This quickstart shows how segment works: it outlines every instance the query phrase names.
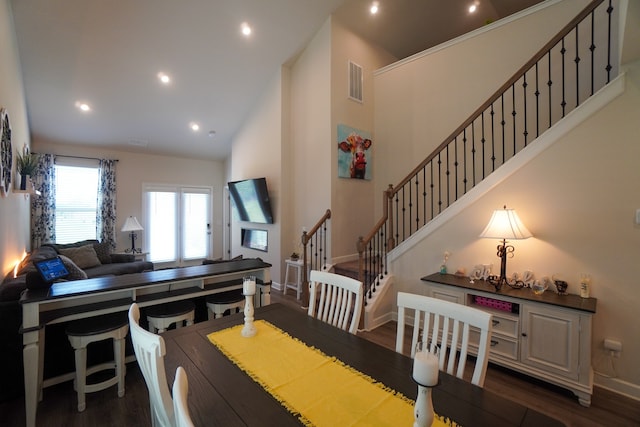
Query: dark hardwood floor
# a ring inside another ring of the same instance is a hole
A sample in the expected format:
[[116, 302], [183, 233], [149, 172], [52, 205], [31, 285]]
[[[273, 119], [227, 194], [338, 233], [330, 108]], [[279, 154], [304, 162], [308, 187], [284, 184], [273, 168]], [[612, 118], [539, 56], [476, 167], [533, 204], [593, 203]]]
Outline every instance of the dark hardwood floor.
[[[505, 397], [514, 400], [561, 420], [569, 427], [594, 427], [599, 426], [618, 427], [640, 426], [640, 403], [597, 387], [595, 388], [591, 408], [582, 407], [572, 393], [525, 376], [520, 375], [490, 364], [484, 387]], [[149, 401], [145, 383], [136, 363], [129, 363], [127, 367], [125, 397], [117, 398], [116, 387], [87, 395], [87, 409], [81, 413], [77, 412], [75, 394], [71, 381], [44, 389], [44, 397], [38, 408], [37, 426], [71, 426], [75, 427], [120, 426], [150, 426]], [[24, 415], [24, 400], [20, 398], [0, 403], [0, 426], [23, 426], [25, 422]], [[395, 323], [391, 322], [371, 332], [359, 332], [361, 336], [389, 348], [395, 348]], [[272, 290], [272, 302], [280, 302], [302, 310], [290, 291], [284, 298], [281, 292]]]

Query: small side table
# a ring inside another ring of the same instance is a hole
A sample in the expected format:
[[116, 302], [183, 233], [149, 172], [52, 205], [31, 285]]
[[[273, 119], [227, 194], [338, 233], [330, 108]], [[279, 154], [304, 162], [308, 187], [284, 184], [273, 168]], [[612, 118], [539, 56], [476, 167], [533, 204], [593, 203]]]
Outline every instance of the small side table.
[[136, 253], [128, 252], [117, 252], [117, 254], [122, 255], [133, 255], [135, 260], [139, 260], [146, 261], [147, 255], [150, 253], [148, 252], [134, 252]]
[[[285, 262], [286, 266], [285, 273], [285, 278], [282, 291], [285, 295], [288, 288], [295, 289], [297, 293], [297, 299], [300, 300], [302, 291], [302, 281], [303, 261], [299, 259], [295, 260], [290, 259], [286, 259]], [[294, 269], [295, 276], [292, 275], [292, 281], [289, 280], [290, 269]], [[293, 281], [294, 276], [296, 281]]]

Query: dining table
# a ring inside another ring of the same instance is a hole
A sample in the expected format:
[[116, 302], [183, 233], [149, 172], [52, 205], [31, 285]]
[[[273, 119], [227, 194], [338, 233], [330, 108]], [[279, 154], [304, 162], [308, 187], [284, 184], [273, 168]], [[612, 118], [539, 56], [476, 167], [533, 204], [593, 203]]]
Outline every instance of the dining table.
[[[296, 426], [305, 425], [299, 414], [289, 409], [265, 389], [263, 384], [246, 373], [210, 340], [209, 336], [214, 332], [228, 330], [244, 323], [243, 312], [168, 331], [162, 334], [166, 347], [165, 366], [167, 381], [172, 385], [178, 365], [186, 370], [188, 381], [188, 406], [191, 418], [196, 426]], [[256, 322], [265, 321], [294, 339], [356, 371], [411, 401], [415, 401], [419, 389], [412, 378], [413, 362], [411, 358], [354, 334], [349, 333], [308, 315], [305, 311], [278, 303], [256, 308], [253, 316]], [[464, 427], [501, 426], [564, 426], [562, 422], [528, 407], [441, 371], [437, 386], [432, 388], [432, 400], [435, 413]], [[290, 369], [283, 365], [280, 369]]]

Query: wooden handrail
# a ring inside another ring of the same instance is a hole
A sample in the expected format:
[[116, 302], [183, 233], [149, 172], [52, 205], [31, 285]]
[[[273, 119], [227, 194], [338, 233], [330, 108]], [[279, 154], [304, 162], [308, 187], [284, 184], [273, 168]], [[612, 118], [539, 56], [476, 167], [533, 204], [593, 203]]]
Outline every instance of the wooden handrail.
[[393, 194], [397, 193], [406, 184], [420, 171], [425, 168], [428, 163], [435, 159], [436, 156], [445, 149], [448, 144], [474, 121], [507, 90], [519, 80], [523, 74], [543, 58], [551, 48], [561, 41], [564, 36], [605, 0], [594, 0], [586, 7], [546, 44], [506, 82], [485, 102], [478, 108], [457, 128], [424, 160], [393, 188]]

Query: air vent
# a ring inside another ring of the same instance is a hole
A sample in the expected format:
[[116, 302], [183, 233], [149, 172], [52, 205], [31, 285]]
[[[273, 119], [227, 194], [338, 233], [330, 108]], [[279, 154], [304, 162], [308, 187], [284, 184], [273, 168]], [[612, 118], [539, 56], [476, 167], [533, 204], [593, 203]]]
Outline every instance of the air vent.
[[359, 102], [363, 102], [363, 78], [362, 67], [355, 63], [350, 60], [348, 64], [349, 82], [349, 98]]
[[129, 146], [130, 145], [141, 147], [147, 147], [148, 145], [148, 140], [140, 139], [130, 139], [128, 142]]

